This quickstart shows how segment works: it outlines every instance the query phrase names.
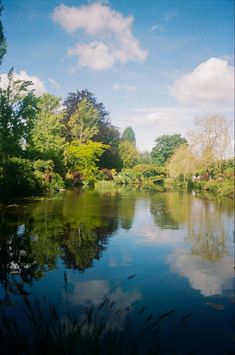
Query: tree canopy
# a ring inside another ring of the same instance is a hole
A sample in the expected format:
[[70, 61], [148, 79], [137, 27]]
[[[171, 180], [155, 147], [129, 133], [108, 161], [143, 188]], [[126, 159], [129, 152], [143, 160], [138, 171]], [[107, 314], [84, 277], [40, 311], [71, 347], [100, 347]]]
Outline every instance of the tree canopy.
[[[6, 41], [6, 37], [5, 39], [2, 23], [0, 20], [0, 65], [1, 65], [4, 54], [5, 56], [7, 46]], [[3, 9], [3, 7], [1, 3], [1, 0], [0, 1], [0, 16], [1, 16]]]
[[123, 132], [121, 138], [123, 141], [127, 141], [135, 145], [136, 145], [136, 139], [134, 131], [132, 128], [133, 127], [127, 127]]
[[173, 154], [180, 145], [185, 144], [187, 143], [186, 139], [180, 136], [182, 135], [178, 134], [174, 134], [172, 135], [163, 135], [159, 137], [155, 140], [156, 144], [151, 153], [153, 160], [156, 164], [163, 165], [166, 163], [166, 162]]
[[12, 68], [8, 74], [8, 84], [6, 89], [0, 88], [0, 149], [3, 160], [7, 157], [13, 154], [18, 155], [22, 150], [22, 142], [28, 142], [37, 112], [37, 98], [35, 97], [31, 88], [32, 83], [30, 81], [14, 80], [14, 72]]

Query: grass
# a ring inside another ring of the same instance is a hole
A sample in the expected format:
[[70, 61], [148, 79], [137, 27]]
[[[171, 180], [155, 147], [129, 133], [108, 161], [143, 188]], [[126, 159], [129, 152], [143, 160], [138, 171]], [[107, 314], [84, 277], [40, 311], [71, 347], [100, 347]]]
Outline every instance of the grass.
[[[137, 307], [132, 313], [132, 306], [122, 307], [108, 294], [102, 298], [98, 305], [92, 305], [85, 308], [83, 313], [78, 319], [68, 314], [64, 317], [59, 316], [55, 306], [48, 304], [45, 298], [40, 302], [38, 301], [32, 304], [26, 296], [22, 296], [24, 301], [24, 308], [19, 320], [19, 313], [17, 318], [17, 313], [1, 312], [0, 321], [0, 354], [5, 355], [9, 354], [22, 355], [56, 354], [59, 355], [69, 354], [96, 355], [142, 355], [174, 353], [174, 341], [182, 330], [186, 325], [192, 314], [186, 314], [179, 320], [172, 325], [167, 333], [162, 333], [162, 326], [170, 317], [174, 317], [176, 310], [172, 309], [158, 316], [148, 313], [146, 306]], [[142, 324], [140, 328], [135, 326], [136, 323]], [[128, 280], [136, 276], [134, 275], [129, 275]]]

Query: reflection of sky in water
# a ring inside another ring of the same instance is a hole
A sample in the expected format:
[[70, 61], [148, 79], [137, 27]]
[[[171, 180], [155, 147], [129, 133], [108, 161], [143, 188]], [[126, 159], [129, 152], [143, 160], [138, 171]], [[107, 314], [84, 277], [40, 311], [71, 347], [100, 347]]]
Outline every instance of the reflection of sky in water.
[[[136, 201], [135, 208], [135, 212], [132, 226], [128, 233], [128, 240], [126, 244], [133, 243], [144, 248], [155, 248], [156, 252], [156, 258], [162, 247], [168, 247], [168, 255], [165, 260], [170, 267], [170, 272], [177, 273], [181, 276], [187, 278], [192, 288], [199, 291], [204, 296], [212, 296], [222, 294], [225, 289], [233, 289], [234, 263], [233, 222], [233, 216], [227, 215], [225, 211], [221, 210], [211, 201], [206, 202], [196, 198], [191, 201], [190, 211], [187, 212], [187, 221], [178, 225], [178, 229], [169, 229], [166, 227], [157, 225], [154, 220], [154, 216], [150, 212], [150, 199], [140, 199]], [[198, 251], [200, 254], [200, 248], [204, 247], [205, 239], [206, 234], [209, 240], [213, 238], [211, 245], [206, 245], [208, 248], [208, 256], [201, 250], [201, 255], [192, 255], [192, 244], [198, 243]], [[221, 247], [221, 240], [217, 239], [223, 234], [224, 236], [224, 251], [218, 250], [217, 261], [210, 260], [210, 252], [214, 252], [215, 242]], [[127, 250], [123, 251], [123, 259], [118, 261], [114, 257], [110, 258], [109, 263], [110, 267], [117, 267], [125, 264], [125, 259], [128, 259]], [[187, 236], [194, 233], [191, 239]], [[164, 212], [159, 208], [159, 214]], [[127, 239], [126, 235], [121, 239]]]
[[[25, 260], [32, 266], [32, 283], [26, 285], [31, 297], [38, 298], [45, 296], [49, 302], [53, 301], [63, 311], [64, 304], [68, 304], [72, 312], [80, 311], [83, 307], [91, 304], [98, 305], [107, 293], [122, 308], [136, 306], [147, 306], [149, 312], [159, 314], [174, 308], [181, 314], [196, 312], [199, 324], [195, 326], [196, 331], [201, 330], [201, 324], [205, 322], [204, 328], [209, 327], [211, 323], [217, 327], [215, 331], [220, 332], [222, 326], [231, 329], [231, 292], [234, 288], [233, 281], [234, 271], [233, 208], [224, 202], [203, 200], [186, 194], [127, 194], [123, 197], [97, 195], [83, 191], [80, 195], [67, 195], [65, 200], [35, 203], [35, 211], [29, 209], [27, 217], [33, 216], [29, 226], [23, 217], [14, 228], [14, 214], [10, 220], [11, 231], [6, 237], [9, 254], [8, 269], [12, 281], [20, 272], [20, 267], [24, 266], [23, 272], [27, 275], [28, 265]], [[208, 296], [211, 301], [224, 304], [219, 308], [224, 310], [214, 316], [208, 306], [204, 308]], [[38, 278], [34, 278], [35, 259], [43, 271]], [[85, 265], [81, 273], [75, 263], [69, 263], [71, 257], [77, 258], [81, 266]], [[47, 264], [50, 253], [56, 258], [49, 271]], [[101, 248], [102, 252], [96, 254], [103, 242], [106, 248]], [[67, 276], [67, 287], [64, 281], [64, 270]], [[83, 232], [78, 243], [78, 230]], [[2, 270], [7, 270], [2, 257]], [[128, 281], [128, 275], [137, 275]], [[97, 234], [94, 226], [100, 228]], [[96, 244], [97, 235], [101, 238]], [[67, 255], [67, 259], [61, 256]]]
[[224, 257], [219, 261], [215, 263], [203, 260], [202, 261], [200, 257], [191, 255], [190, 251], [183, 249], [176, 249], [167, 259], [169, 263], [171, 271], [179, 273], [181, 276], [185, 277], [189, 280], [191, 287], [195, 289], [200, 291], [202, 295], [207, 296], [211, 296], [223, 293], [223, 289], [230, 289], [232, 286], [233, 288], [231, 280], [233, 279], [234, 273], [233, 267], [234, 265], [234, 260], [232, 256], [228, 256]]

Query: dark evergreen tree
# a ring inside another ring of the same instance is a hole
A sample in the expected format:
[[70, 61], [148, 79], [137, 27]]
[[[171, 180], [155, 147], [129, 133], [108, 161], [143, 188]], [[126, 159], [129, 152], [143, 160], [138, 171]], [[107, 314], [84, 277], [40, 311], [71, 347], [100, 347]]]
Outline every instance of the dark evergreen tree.
[[124, 141], [127, 141], [135, 145], [136, 145], [136, 139], [134, 131], [132, 128], [133, 127], [127, 127], [123, 132], [121, 139]]

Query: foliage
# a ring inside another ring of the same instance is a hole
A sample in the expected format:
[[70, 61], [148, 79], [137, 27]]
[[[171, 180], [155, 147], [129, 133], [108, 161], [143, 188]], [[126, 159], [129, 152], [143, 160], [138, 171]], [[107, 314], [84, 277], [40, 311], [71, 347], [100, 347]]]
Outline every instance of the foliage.
[[163, 135], [159, 137], [155, 140], [156, 144], [151, 153], [154, 163], [161, 165], [164, 165], [166, 162], [174, 153], [179, 146], [187, 143], [186, 139], [180, 136], [182, 135], [178, 134], [174, 134], [172, 135]]
[[47, 93], [42, 95], [39, 99], [38, 104], [38, 111], [35, 122], [32, 132], [32, 143], [34, 148], [39, 152], [45, 153], [49, 155], [55, 155], [61, 153], [63, 150], [64, 139], [62, 136], [62, 124], [60, 121], [62, 116], [59, 112], [60, 99], [50, 94]]
[[126, 169], [122, 170], [122, 172], [115, 176], [114, 175], [114, 180], [116, 184], [123, 184], [127, 185], [130, 184], [134, 184], [142, 186], [155, 185], [163, 185], [166, 173], [165, 174], [165, 170], [163, 167], [152, 164], [140, 164], [130, 169]]
[[133, 127], [127, 127], [123, 132], [121, 137], [122, 141], [127, 141], [133, 144], [134, 145], [136, 145], [136, 139], [134, 131], [132, 128]]
[[[67, 311], [63, 318], [54, 304], [48, 304], [45, 296], [41, 301], [31, 302], [26, 295], [22, 297], [24, 313], [19, 315], [24, 320], [20, 325], [16, 318], [18, 307], [15, 312], [8, 314], [4, 309], [0, 316], [0, 329], [1, 335], [0, 346], [1, 354], [6, 355], [10, 353], [25, 354], [56, 354], [60, 355], [69, 354], [125, 355], [147, 355], [167, 353], [175, 353], [175, 347], [177, 347], [175, 340], [186, 326], [192, 315], [191, 313], [184, 314], [176, 321], [175, 317], [176, 309], [171, 309], [157, 316], [149, 313], [145, 306], [141, 305], [135, 307], [131, 302], [127, 306], [123, 306], [120, 300], [118, 303], [109, 293], [102, 297], [97, 304], [93, 304], [83, 309], [80, 319], [73, 316]], [[169, 318], [171, 326], [168, 331], [164, 332], [165, 323]], [[67, 275], [65, 272], [65, 293], [67, 288]], [[127, 277], [128, 281], [136, 276], [134, 274]], [[140, 325], [137, 328], [135, 322]]]
[[21, 197], [24, 196], [31, 196], [31, 195], [44, 193], [48, 191], [55, 191], [60, 189], [64, 187], [63, 180], [60, 175], [53, 171], [54, 166], [52, 161], [46, 161], [38, 160], [34, 162], [27, 159], [18, 158], [14, 157], [15, 158], [9, 158], [7, 162], [3, 164], [2, 170], [2, 174], [0, 177], [0, 191], [2, 196], [6, 198], [8, 197], [15, 196]]
[[109, 145], [109, 149], [106, 150], [102, 155], [98, 164], [98, 166], [102, 168], [105, 167], [105, 168], [121, 170], [122, 164], [119, 152], [119, 148], [120, 136], [119, 130], [108, 121], [107, 120], [103, 123], [99, 125], [99, 131], [94, 138], [94, 140]]
[[105, 121], [109, 115], [104, 106], [103, 103], [98, 103], [97, 100], [92, 93], [87, 90], [82, 90], [80, 91], [78, 90], [74, 93], [69, 93], [67, 97], [64, 101], [65, 113], [64, 119], [65, 123], [68, 122], [73, 113], [75, 113], [78, 107], [82, 100], [86, 99], [86, 101], [90, 103], [96, 110], [98, 113], [99, 121]]
[[99, 113], [92, 103], [87, 100], [87, 98], [83, 98], [77, 106], [76, 110], [70, 117], [68, 123], [68, 127], [70, 136], [72, 140], [80, 140], [83, 144], [92, 138], [97, 134], [98, 130], [98, 125]]
[[152, 157], [150, 152], [146, 151], [144, 152], [140, 152], [139, 155], [139, 163], [142, 164], [153, 164], [153, 162]]
[[195, 121], [195, 129], [190, 131], [189, 135], [194, 153], [200, 162], [201, 169], [205, 171], [212, 163], [215, 163], [224, 159], [227, 152], [230, 146], [231, 138], [229, 132], [229, 125], [227, 121], [224, 117], [220, 116], [209, 116], [207, 117], [197, 118]]
[[178, 177], [181, 175], [188, 177], [188, 178], [197, 172], [198, 166], [198, 162], [194, 155], [190, 146], [188, 145], [181, 145], [175, 152], [168, 161], [167, 168], [168, 174], [169, 172], [170, 177]]
[[[3, 30], [2, 22], [0, 20], [0, 65], [2, 64], [2, 60], [6, 52], [6, 46], [7, 48], [6, 41]], [[1, 3], [1, 0], [0, 1], [0, 17], [3, 10], [3, 7]]]
[[6, 197], [11, 196], [24, 196], [36, 194], [43, 192], [43, 180], [38, 176], [35, 173], [32, 162], [28, 160], [19, 158], [10, 158], [3, 166], [3, 173], [1, 177], [0, 184], [0, 189], [2, 196]]
[[30, 88], [32, 83], [28, 81], [18, 80], [14, 80], [14, 72], [12, 68], [8, 74], [8, 84], [6, 89], [0, 88], [0, 151], [3, 162], [8, 156], [17, 155], [22, 151], [22, 142], [28, 142], [37, 112], [37, 100]]
[[99, 159], [102, 154], [108, 147], [108, 146], [102, 143], [98, 142], [89, 141], [85, 143], [81, 143], [81, 142], [77, 140], [73, 141], [65, 147], [65, 158], [66, 164], [70, 171], [74, 171], [77, 170], [81, 173], [83, 181], [89, 184], [97, 180], [97, 177], [99, 173], [99, 170], [96, 163], [97, 163]]
[[119, 147], [120, 156], [121, 158], [123, 167], [126, 168], [130, 168], [137, 164], [139, 157], [138, 151], [137, 150], [134, 144], [127, 141], [121, 141]]

